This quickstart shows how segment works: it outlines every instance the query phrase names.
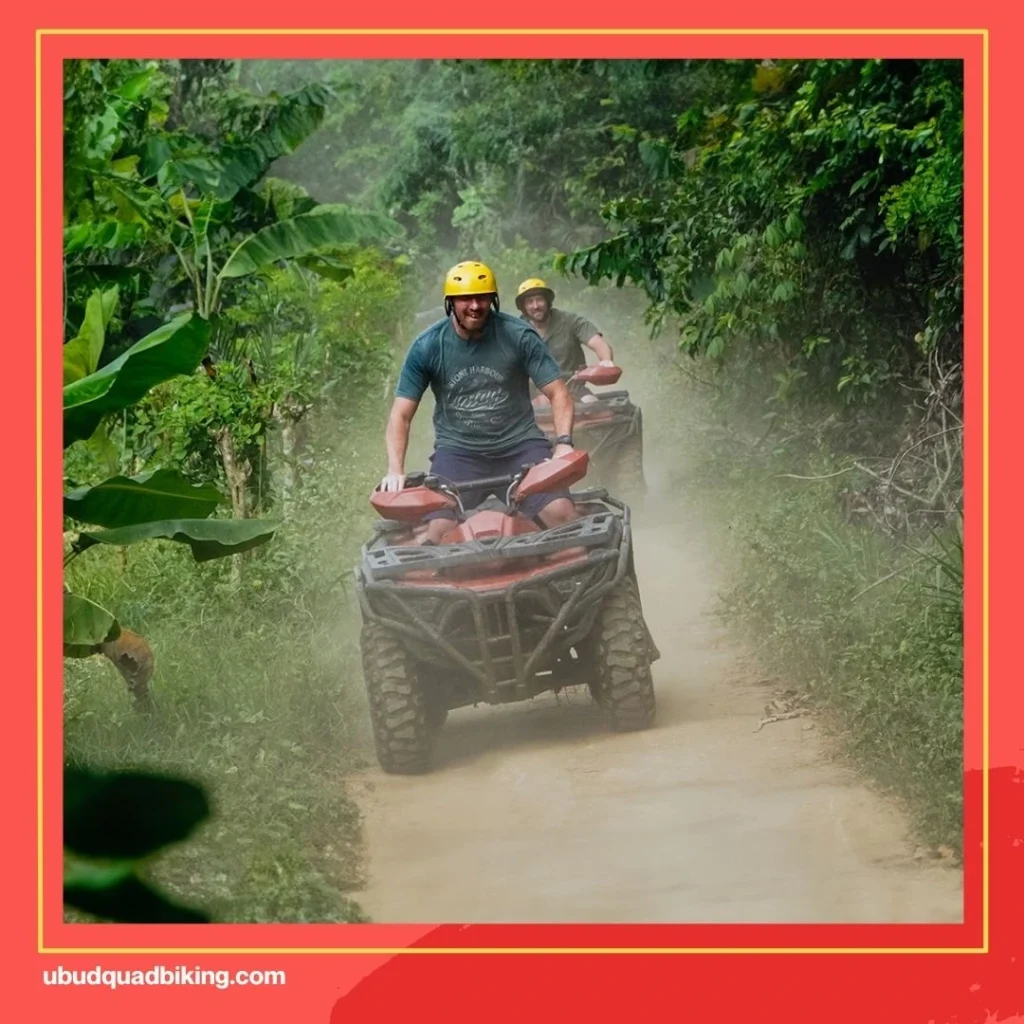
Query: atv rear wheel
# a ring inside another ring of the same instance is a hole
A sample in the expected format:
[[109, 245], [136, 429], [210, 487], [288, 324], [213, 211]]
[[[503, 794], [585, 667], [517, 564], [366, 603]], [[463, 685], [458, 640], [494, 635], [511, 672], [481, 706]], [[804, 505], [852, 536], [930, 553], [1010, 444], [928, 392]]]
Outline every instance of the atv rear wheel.
[[637, 585], [634, 578], [627, 575], [607, 597], [596, 622], [591, 669], [593, 680], [589, 685], [591, 693], [615, 731], [630, 731], [648, 728], [655, 722], [656, 704], [651, 668], [651, 653]]
[[641, 499], [646, 493], [647, 488], [644, 474], [642, 424], [638, 410], [636, 430], [625, 439], [615, 457], [615, 486], [617, 494], [628, 501]]
[[363, 673], [368, 696], [371, 722], [378, 761], [385, 772], [396, 774], [419, 774], [429, 770], [433, 735], [427, 701], [417, 677], [412, 659], [396, 639], [377, 623], [364, 623], [361, 635]]

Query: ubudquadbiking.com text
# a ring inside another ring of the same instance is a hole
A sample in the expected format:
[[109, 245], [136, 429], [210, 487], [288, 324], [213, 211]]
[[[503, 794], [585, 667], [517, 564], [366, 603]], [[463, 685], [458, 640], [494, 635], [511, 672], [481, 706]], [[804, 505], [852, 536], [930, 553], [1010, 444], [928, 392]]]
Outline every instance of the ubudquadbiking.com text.
[[234, 970], [178, 966], [173, 967], [157, 966], [146, 969], [111, 969], [98, 966], [87, 969], [69, 969], [60, 965], [42, 972], [44, 986], [100, 986], [112, 989], [135, 986], [207, 986], [224, 989], [234, 986], [286, 985], [286, 972], [279, 970]]

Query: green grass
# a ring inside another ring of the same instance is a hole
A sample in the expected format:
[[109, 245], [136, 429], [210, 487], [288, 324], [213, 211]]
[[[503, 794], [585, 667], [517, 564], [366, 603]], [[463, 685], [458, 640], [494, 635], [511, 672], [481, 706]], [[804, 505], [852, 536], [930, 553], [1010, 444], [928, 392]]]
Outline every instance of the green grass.
[[350, 582], [360, 543], [374, 514], [365, 501], [381, 468], [367, 453], [381, 450], [381, 404], [375, 397], [332, 428], [333, 443], [320, 445], [296, 507], [274, 540], [246, 559], [240, 584], [233, 583], [227, 561], [195, 565], [186, 548], [168, 543], [144, 544], [122, 551], [89, 550], [70, 565], [68, 583], [116, 610], [124, 625], [147, 636], [157, 656], [151, 688], [159, 710], [149, 717], [133, 711], [123, 682], [108, 662], [99, 658], [65, 662], [65, 757], [110, 767], [141, 767], [175, 772], [204, 784], [214, 812], [193, 838], [162, 853], [150, 865], [150, 877], [170, 894], [210, 912], [216, 921], [249, 922], [359, 921], [365, 916], [349, 894], [361, 884], [360, 813], [346, 791], [346, 774], [366, 763], [370, 750], [357, 643], [359, 614]]

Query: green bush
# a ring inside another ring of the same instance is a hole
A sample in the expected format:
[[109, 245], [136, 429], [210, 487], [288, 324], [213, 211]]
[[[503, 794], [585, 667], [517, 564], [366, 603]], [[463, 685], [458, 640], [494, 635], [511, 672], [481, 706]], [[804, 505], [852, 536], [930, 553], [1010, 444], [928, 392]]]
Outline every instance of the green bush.
[[[271, 921], [360, 920], [360, 911], [344, 893], [359, 883], [358, 812], [343, 788], [346, 774], [364, 762], [368, 743], [357, 647], [356, 609], [349, 579], [371, 511], [365, 501], [375, 474], [355, 466], [350, 446], [361, 447], [380, 429], [369, 417], [366, 430], [332, 451], [317, 450], [318, 463], [293, 512], [273, 542], [247, 560], [241, 579], [233, 582], [229, 566], [219, 563], [197, 566], [176, 545], [149, 544], [127, 552], [97, 552], [88, 570], [90, 593], [119, 607], [122, 622], [148, 637], [157, 657], [152, 689], [158, 711], [143, 717], [132, 710], [124, 685], [108, 663], [96, 658], [67, 663], [65, 686], [66, 757], [118, 767], [157, 767], [202, 781], [213, 803], [213, 816], [192, 841], [166, 853], [156, 865], [156, 877], [166, 891], [210, 910], [217, 921]], [[73, 586], [80, 559], [68, 568]]]
[[[293, 336], [279, 335], [266, 380], [281, 392], [297, 382], [283, 357], [300, 331], [316, 334], [306, 351], [333, 359], [333, 375], [309, 372], [302, 386], [334, 379], [336, 390], [315, 394], [303, 471], [287, 509], [273, 508], [282, 521], [272, 543], [233, 559], [197, 564], [182, 545], [158, 542], [121, 549], [98, 547], [71, 561], [66, 572], [68, 586], [115, 608], [123, 625], [147, 637], [155, 653], [155, 673], [150, 686], [157, 709], [146, 717], [133, 710], [123, 682], [106, 660], [91, 658], [65, 662], [65, 760], [178, 773], [204, 785], [213, 813], [190, 840], [165, 851], [148, 869], [162, 890], [210, 913], [215, 921], [262, 922], [357, 921], [364, 915], [347, 893], [360, 886], [359, 815], [345, 788], [346, 774], [365, 763], [370, 746], [358, 653], [358, 608], [352, 590], [352, 570], [374, 514], [367, 501], [383, 462], [383, 429], [394, 362], [391, 345], [410, 307], [397, 274], [372, 254], [362, 255], [353, 278], [341, 287], [282, 272], [276, 281], [276, 314], [292, 316]], [[128, 432], [129, 448], [119, 446], [124, 435], [114, 431], [114, 459], [136, 459], [144, 467], [195, 457], [216, 416], [226, 423], [248, 409], [259, 420], [258, 402], [219, 406], [213, 399], [254, 394], [226, 370], [214, 382], [201, 374], [169, 383], [147, 401]], [[96, 445], [72, 451], [65, 471], [82, 481], [102, 477]], [[270, 331], [255, 305], [235, 311], [241, 327], [254, 334]], [[272, 478], [281, 463], [272, 446], [267, 472]], [[196, 402], [211, 413], [206, 418], [195, 415]]]

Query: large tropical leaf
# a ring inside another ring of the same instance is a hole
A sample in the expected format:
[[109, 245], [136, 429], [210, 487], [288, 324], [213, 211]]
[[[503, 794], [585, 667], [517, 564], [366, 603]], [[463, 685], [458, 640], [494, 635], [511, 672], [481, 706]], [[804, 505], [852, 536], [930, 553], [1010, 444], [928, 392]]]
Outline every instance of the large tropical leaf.
[[321, 248], [352, 244], [376, 244], [395, 237], [401, 231], [397, 223], [382, 215], [352, 210], [344, 204], [324, 204], [312, 211], [269, 226], [249, 237], [237, 247], [217, 276], [222, 279], [245, 276], [277, 261], [311, 255]]
[[132, 477], [116, 476], [94, 486], [82, 487], [64, 494], [64, 514], [79, 521], [109, 528], [118, 528], [152, 521], [208, 517], [224, 499], [220, 491], [211, 484], [192, 484], [175, 470], [159, 469]]
[[106, 869], [88, 876], [80, 869], [66, 879], [63, 890], [63, 900], [68, 905], [107, 920], [128, 923], [157, 924], [201, 924], [210, 922], [209, 914], [175, 902], [137, 877], [131, 870], [113, 871]]
[[98, 771], [79, 766], [66, 766], [64, 770], [64, 846], [78, 856], [111, 860], [137, 860], [188, 837], [209, 814], [209, 803], [203, 790], [193, 782], [173, 776], [138, 771]]
[[[119, 446], [119, 439], [115, 440], [115, 433], [119, 432], [119, 426], [112, 417], [99, 426], [89, 438], [82, 442], [80, 451], [93, 471], [99, 475], [112, 476], [118, 474], [121, 466], [121, 454]], [[74, 486], [74, 480], [65, 479], [65, 486]]]
[[200, 562], [236, 554], [269, 541], [277, 529], [277, 524], [267, 520], [253, 519], [179, 519], [143, 523], [102, 531], [82, 531], [79, 547], [83, 550], [97, 543], [124, 545], [152, 539], [166, 539], [188, 544], [196, 561]]
[[86, 657], [96, 652], [100, 644], [116, 639], [120, 633], [120, 628], [113, 614], [101, 606], [85, 598], [65, 592], [63, 608], [63, 631], [64, 657]]
[[113, 250], [126, 248], [138, 242], [146, 233], [148, 229], [146, 225], [140, 221], [131, 223], [112, 218], [108, 218], [83, 223], [74, 224], [64, 229], [64, 251], [65, 257], [81, 252], [98, 249]]
[[297, 262], [305, 268], [321, 276], [340, 283], [352, 277], [355, 272], [354, 268], [347, 262], [339, 259], [335, 256], [325, 255], [314, 255], [300, 258]]
[[193, 183], [203, 195], [214, 195], [218, 185], [220, 173], [219, 165], [209, 156], [180, 154], [162, 164], [156, 172], [156, 185], [165, 195]]
[[186, 313], [166, 324], [138, 342], [116, 359], [98, 371], [64, 387], [64, 447], [90, 436], [104, 415], [131, 406], [140, 399], [154, 386], [176, 376], [193, 372], [208, 347], [210, 323], [190, 313]]
[[[281, 221], [316, 209], [319, 204], [308, 192], [305, 188], [297, 183], [274, 177], [264, 177], [254, 189], [242, 191], [237, 198], [241, 201], [245, 196], [251, 209], [261, 209], [265, 218], [264, 223]], [[254, 206], [253, 201], [262, 206]]]
[[155, 176], [163, 165], [173, 158], [173, 152], [167, 139], [159, 135], [148, 135], [143, 143], [138, 168], [140, 176], [144, 179]]
[[312, 83], [282, 98], [269, 114], [257, 134], [241, 143], [229, 144], [222, 148], [220, 174], [215, 190], [216, 197], [223, 200], [232, 198], [239, 190], [250, 186], [259, 180], [278, 157], [291, 153], [322, 124], [332, 91], [321, 83]]
[[145, 858], [167, 846], [188, 837], [210, 814], [209, 800], [201, 787], [186, 779], [133, 771], [99, 772], [82, 767], [66, 766], [64, 772], [64, 901], [70, 905], [108, 920], [144, 923], [202, 923], [210, 920], [206, 913], [177, 903], [142, 880], [136, 872]]
[[147, 295], [153, 276], [152, 270], [139, 265], [125, 266], [112, 263], [89, 262], [79, 265], [72, 263], [66, 267], [67, 289], [69, 294], [84, 290], [109, 289], [116, 285], [119, 289], [119, 300], [124, 299], [126, 295], [135, 298]]
[[85, 315], [78, 336], [63, 346], [63, 376], [65, 385], [95, 372], [104, 343], [106, 327], [117, 304], [119, 290], [116, 285], [106, 290], [95, 290], [87, 301]]
[[166, 218], [162, 197], [158, 191], [139, 182], [120, 176], [100, 174], [94, 176], [93, 188], [96, 195], [108, 199], [116, 209], [115, 219], [127, 223], [141, 223], [147, 225], [159, 224]]

